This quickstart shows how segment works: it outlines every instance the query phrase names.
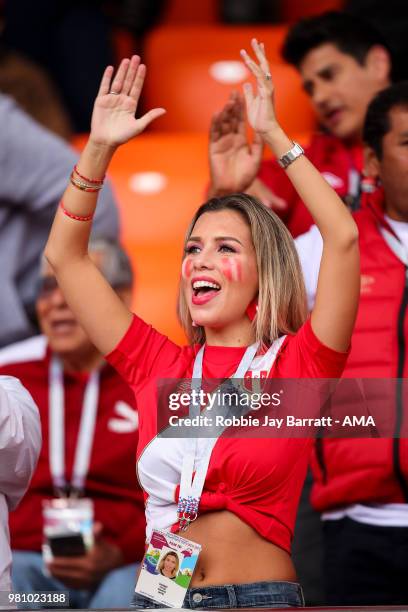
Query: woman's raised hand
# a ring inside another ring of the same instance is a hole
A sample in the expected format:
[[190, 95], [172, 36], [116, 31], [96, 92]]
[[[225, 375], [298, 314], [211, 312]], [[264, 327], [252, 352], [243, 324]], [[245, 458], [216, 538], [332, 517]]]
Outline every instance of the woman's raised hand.
[[252, 59], [245, 50], [241, 50], [241, 55], [246, 65], [255, 77], [257, 82], [257, 91], [255, 96], [253, 92], [252, 85], [248, 83], [244, 83], [244, 93], [246, 104], [248, 121], [253, 129], [261, 135], [267, 134], [272, 129], [278, 127], [274, 106], [274, 89], [269, 64], [265, 55], [265, 49], [263, 43], [258, 43], [257, 39], [251, 39], [251, 45], [257, 59], [257, 62]]
[[136, 120], [135, 115], [143, 85], [146, 72], [146, 66], [141, 64], [139, 56], [134, 56], [130, 59], [123, 59], [115, 75], [113, 77], [114, 70], [112, 66], [107, 67], [102, 78], [98, 95], [95, 101], [92, 118], [90, 140], [95, 143], [108, 146], [117, 146], [125, 143], [145, 130], [148, 124], [166, 112], [164, 108], [154, 108]]

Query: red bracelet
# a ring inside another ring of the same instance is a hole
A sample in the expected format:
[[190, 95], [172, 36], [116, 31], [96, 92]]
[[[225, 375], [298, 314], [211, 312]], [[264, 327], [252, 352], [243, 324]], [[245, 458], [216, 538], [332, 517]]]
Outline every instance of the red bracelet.
[[94, 184], [100, 185], [103, 184], [105, 177], [105, 176], [101, 179], [92, 179], [88, 178], [81, 174], [80, 173], [78, 170], [77, 165], [75, 165], [74, 168], [75, 173], [82, 179], [89, 183]]
[[84, 216], [76, 215], [69, 212], [64, 206], [62, 200], [60, 203], [60, 207], [63, 213], [64, 214], [68, 217], [74, 220], [81, 221], [85, 221], [83, 222], [89, 221], [93, 219], [94, 213], [90, 214], [91, 215]]

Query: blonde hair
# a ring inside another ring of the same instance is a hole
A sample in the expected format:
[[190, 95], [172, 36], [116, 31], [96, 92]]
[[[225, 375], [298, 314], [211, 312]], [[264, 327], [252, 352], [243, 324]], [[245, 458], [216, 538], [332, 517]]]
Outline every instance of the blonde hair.
[[[211, 199], [200, 207], [195, 214], [186, 233], [184, 247], [187, 243], [197, 221], [204, 213], [230, 210], [238, 212], [249, 226], [256, 255], [259, 282], [258, 305], [257, 315], [253, 322], [256, 340], [261, 342], [265, 346], [270, 346], [280, 335], [295, 333], [306, 320], [307, 312], [305, 288], [299, 260], [292, 236], [277, 215], [265, 206], [256, 198], [247, 194], [234, 194]], [[205, 343], [205, 332], [203, 328], [193, 326], [187, 302], [180, 286], [178, 304], [178, 316], [190, 342], [201, 344]]]
[[162, 558], [158, 566], [158, 569], [161, 574], [164, 567], [164, 564], [167, 557], [171, 556], [175, 557], [176, 561], [176, 565], [172, 572], [173, 573], [173, 577], [176, 577], [179, 570], [179, 565], [180, 563], [179, 558], [176, 552], [172, 551], [168, 551]]

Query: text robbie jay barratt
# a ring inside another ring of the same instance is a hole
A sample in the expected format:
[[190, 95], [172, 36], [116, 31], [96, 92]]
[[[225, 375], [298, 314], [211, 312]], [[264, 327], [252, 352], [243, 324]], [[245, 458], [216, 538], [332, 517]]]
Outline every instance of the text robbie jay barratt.
[[190, 418], [180, 418], [175, 415], [169, 416], [169, 425], [173, 427], [260, 427], [269, 427], [280, 429], [285, 426], [288, 427], [311, 427], [315, 428], [340, 426], [345, 427], [355, 427], [353, 426], [366, 427], [375, 426], [375, 419], [371, 416], [366, 416], [348, 415], [340, 419], [336, 419], [330, 416], [317, 418], [299, 418], [292, 415], [288, 415], [284, 418], [273, 418], [266, 415], [262, 419], [248, 415], [235, 416], [213, 415], [200, 415]]

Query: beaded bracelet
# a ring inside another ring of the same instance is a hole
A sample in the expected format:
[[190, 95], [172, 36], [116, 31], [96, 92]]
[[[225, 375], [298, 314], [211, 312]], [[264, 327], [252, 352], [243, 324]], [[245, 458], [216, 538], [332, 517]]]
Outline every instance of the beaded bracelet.
[[60, 203], [60, 207], [63, 214], [72, 219], [78, 221], [85, 221], [83, 222], [89, 221], [93, 219], [94, 213], [85, 216], [77, 215], [74, 214], [69, 212], [64, 206], [62, 200]]
[[71, 184], [82, 191], [93, 193], [100, 191], [102, 188], [102, 184], [97, 185], [85, 183], [84, 181], [75, 179], [73, 172], [70, 177], [70, 180]]
[[102, 185], [104, 181], [105, 177], [105, 176], [101, 179], [91, 179], [86, 177], [79, 172], [78, 169], [77, 165], [74, 166], [74, 171], [80, 178], [88, 183], [98, 185]]

